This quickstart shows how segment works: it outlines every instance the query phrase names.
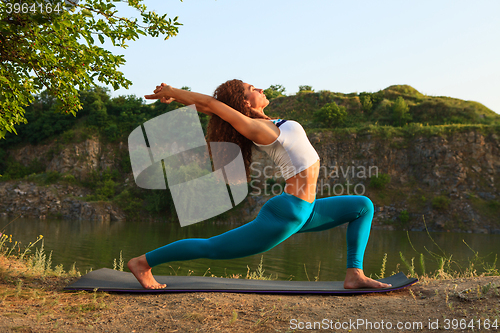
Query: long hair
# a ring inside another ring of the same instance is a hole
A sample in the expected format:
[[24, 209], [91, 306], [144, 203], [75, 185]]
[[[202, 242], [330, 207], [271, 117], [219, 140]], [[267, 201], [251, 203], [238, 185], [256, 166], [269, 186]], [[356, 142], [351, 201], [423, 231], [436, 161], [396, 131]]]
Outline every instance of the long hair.
[[[252, 156], [252, 149], [253, 143], [234, 129], [230, 124], [213, 113], [207, 127], [207, 141], [212, 142], [231, 142], [237, 144], [241, 150], [248, 182], [250, 179], [250, 174], [249, 170]], [[255, 111], [248, 107], [245, 102], [245, 92], [242, 80], [234, 79], [221, 84], [214, 92], [213, 97], [219, 101], [224, 103], [243, 114], [251, 118], [271, 119], [265, 115]]]

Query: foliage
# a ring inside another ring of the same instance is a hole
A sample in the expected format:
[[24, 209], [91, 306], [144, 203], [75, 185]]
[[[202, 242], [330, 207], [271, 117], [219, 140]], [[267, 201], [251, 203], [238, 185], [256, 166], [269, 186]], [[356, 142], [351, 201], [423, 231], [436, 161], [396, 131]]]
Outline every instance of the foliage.
[[18, 126], [16, 132], [17, 136], [12, 133], [8, 133], [4, 136], [5, 140], [0, 140], [0, 144], [7, 147], [20, 142], [28, 142], [32, 144], [36, 144], [48, 138], [62, 133], [72, 128], [75, 122], [75, 117], [68, 114], [61, 114], [57, 113], [56, 108], [57, 100], [52, 96], [48, 95], [47, 90], [34, 97], [34, 102], [24, 109], [24, 116], [28, 124]]
[[88, 201], [108, 201], [114, 197], [115, 195], [117, 185], [114, 181], [119, 179], [119, 172], [115, 169], [111, 171], [110, 169], [106, 169], [100, 175], [95, 171], [91, 173], [89, 179], [83, 184], [95, 190], [94, 194], [90, 195], [85, 198]]
[[171, 194], [169, 190], [149, 190], [145, 195], [144, 201], [146, 210], [151, 213], [157, 214], [161, 214], [166, 216], [170, 216], [172, 219], [176, 217], [175, 208]]
[[[149, 12], [141, 0], [127, 1], [128, 5], [138, 10], [145, 26], [140, 25], [137, 18], [131, 19], [117, 16], [117, 10], [113, 0], [88, 0], [65, 8], [61, 11], [42, 12], [36, 11], [18, 12], [12, 11], [12, 3], [0, 2], [0, 108], [2, 112], [0, 118], [0, 139], [8, 132], [17, 133], [15, 126], [27, 122], [24, 107], [36, 101], [34, 96], [46, 88], [49, 95], [55, 97], [54, 106], [55, 112], [75, 115], [82, 107], [77, 88], [84, 91], [96, 85], [94, 81], [95, 76], [101, 82], [112, 85], [115, 90], [121, 87], [128, 88], [131, 83], [117, 68], [125, 62], [123, 55], [115, 55], [101, 47], [96, 46], [93, 36], [97, 36], [102, 45], [107, 38], [115, 46], [126, 48], [128, 40], [136, 40], [140, 35], [156, 37], [162, 34], [167, 39], [178, 34], [177, 17], [171, 19], [153, 12]], [[104, 115], [98, 101], [94, 107], [97, 111], [96, 120]], [[54, 8], [62, 3], [50, 2]]]
[[2, 180], [6, 180], [17, 179], [33, 174], [40, 173], [45, 171], [45, 165], [38, 160], [38, 158], [34, 158], [29, 164], [28, 166], [25, 166], [19, 162], [16, 161], [11, 157], [7, 159], [6, 164], [0, 164], [0, 174], [2, 174]]
[[432, 199], [432, 206], [434, 209], [441, 210], [446, 210], [448, 207], [451, 201], [450, 199], [445, 196], [441, 195], [439, 196], [437, 196]]
[[399, 216], [400, 222], [404, 225], [408, 223], [410, 218], [409, 214], [407, 210], [402, 210]]
[[399, 126], [401, 126], [412, 119], [411, 115], [409, 113], [409, 108], [405, 101], [403, 97], [399, 96], [396, 100], [392, 107], [392, 108], [394, 123], [398, 125]]
[[388, 184], [389, 183], [391, 179], [390, 175], [382, 173], [378, 174], [376, 176], [370, 177], [370, 181], [369, 186], [376, 189], [384, 189], [387, 183]]
[[[41, 143], [50, 138], [62, 134], [61, 142], [65, 144], [72, 142], [81, 142], [100, 133], [101, 138], [111, 142], [122, 140], [134, 129], [146, 121], [161, 114], [183, 106], [175, 102], [167, 105], [159, 102], [148, 105], [140, 98], [133, 95], [112, 98], [108, 95], [109, 89], [101, 87], [95, 87], [88, 90], [79, 92], [83, 108], [75, 117], [71, 115], [61, 115], [56, 113], [54, 104], [56, 99], [49, 96], [46, 91], [35, 97], [35, 102], [26, 108], [26, 117], [29, 123], [18, 126], [17, 135], [13, 133], [7, 133], [4, 140], [0, 140], [0, 148], [9, 148], [16, 144], [27, 142], [34, 144]], [[205, 130], [209, 117], [204, 114], [199, 115], [202, 126]], [[0, 171], [3, 169], [0, 164]]]
[[281, 85], [277, 84], [279, 85], [272, 85], [268, 88], [264, 90], [264, 93], [269, 101], [270, 100], [280, 97], [284, 96], [285, 89], [286, 88]]
[[[346, 94], [324, 90], [317, 92], [300, 92], [294, 95], [272, 100], [266, 110], [266, 114], [277, 118], [297, 120], [307, 129], [317, 127], [317, 123], [312, 122], [312, 115], [326, 104], [334, 102], [340, 107], [345, 107], [347, 112], [342, 128], [349, 128], [353, 131], [362, 130], [367, 127], [372, 126], [376, 127], [387, 126], [392, 127], [402, 125], [401, 130], [416, 123], [419, 127], [418, 132], [423, 133], [427, 136], [445, 131], [466, 130], [456, 127], [438, 128], [430, 126], [441, 125], [460, 124], [466, 126], [483, 124], [496, 126], [500, 125], [500, 116], [480, 103], [445, 97], [435, 97], [423, 95], [410, 86], [400, 85], [402, 86], [394, 86], [372, 93], [366, 92]], [[395, 117], [393, 108], [400, 106], [395, 102], [399, 97], [403, 98], [399, 103], [404, 107], [399, 110], [405, 110], [403, 103], [408, 107], [408, 112], [402, 116]], [[408, 123], [408, 126], [402, 126]]]
[[345, 107], [340, 107], [334, 102], [325, 105], [319, 110], [314, 113], [314, 119], [316, 122], [326, 126], [327, 127], [334, 127], [341, 126], [345, 121], [347, 114]]
[[131, 190], [126, 189], [114, 197], [112, 201], [118, 205], [129, 217], [138, 217], [140, 210], [142, 207], [142, 200], [138, 200], [139, 198], [133, 194]]
[[363, 111], [368, 112], [372, 110], [373, 104], [371, 94], [365, 93], [360, 93], [359, 97], [362, 105]]
[[314, 92], [314, 89], [313, 91], [312, 86], [306, 85], [300, 85], [299, 88], [299, 92]]

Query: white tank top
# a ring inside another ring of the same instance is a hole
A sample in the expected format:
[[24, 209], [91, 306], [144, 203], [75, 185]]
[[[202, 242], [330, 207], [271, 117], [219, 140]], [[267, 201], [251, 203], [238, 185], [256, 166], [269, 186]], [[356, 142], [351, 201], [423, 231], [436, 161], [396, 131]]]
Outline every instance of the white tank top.
[[290, 178], [311, 166], [320, 159], [318, 154], [310, 142], [302, 126], [297, 121], [289, 120], [276, 119], [272, 122], [280, 129], [280, 133], [278, 137], [273, 143], [266, 145], [258, 144], [254, 142], [258, 150], [264, 151], [269, 155], [276, 165], [278, 165], [285, 180]]

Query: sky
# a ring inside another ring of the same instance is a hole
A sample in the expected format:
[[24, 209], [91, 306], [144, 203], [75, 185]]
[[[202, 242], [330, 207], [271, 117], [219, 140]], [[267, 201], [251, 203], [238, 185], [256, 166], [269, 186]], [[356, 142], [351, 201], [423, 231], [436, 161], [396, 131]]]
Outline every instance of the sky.
[[[375, 92], [396, 84], [408, 84], [424, 94], [432, 96], [446, 96], [479, 102], [500, 114], [500, 0], [458, 1], [417, 1], [353, 0], [349, 1], [295, 0], [253, 0], [143, 0], [148, 9], [171, 18], [177, 16], [181, 24], [178, 35], [167, 40], [142, 36], [137, 41], [128, 41], [129, 48], [113, 47], [109, 39], [102, 45], [96, 40], [98, 45], [117, 54], [123, 54], [127, 63], [119, 68], [133, 84], [127, 89], [111, 90], [111, 96], [128, 95], [144, 96], [151, 93], [155, 86], [163, 82], [176, 87], [188, 86], [194, 91], [211, 95], [217, 86], [227, 80], [237, 78], [264, 89], [274, 84], [282, 84], [286, 89], [285, 94], [294, 95], [302, 84], [312, 86], [315, 91], [326, 90], [345, 93], [360, 92]], [[119, 7], [119, 15], [125, 17], [139, 17], [138, 11], [124, 5]]]

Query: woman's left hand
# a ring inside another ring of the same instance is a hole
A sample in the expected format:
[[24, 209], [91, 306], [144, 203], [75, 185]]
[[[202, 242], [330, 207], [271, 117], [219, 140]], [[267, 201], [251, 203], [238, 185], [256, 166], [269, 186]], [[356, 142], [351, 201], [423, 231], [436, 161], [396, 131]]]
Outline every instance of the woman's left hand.
[[156, 86], [156, 89], [154, 90], [154, 94], [150, 95], [144, 95], [145, 99], [159, 99], [161, 103], [166, 103], [168, 104], [176, 100], [167, 93], [167, 89], [171, 87], [164, 83], [163, 82], [160, 86]]

